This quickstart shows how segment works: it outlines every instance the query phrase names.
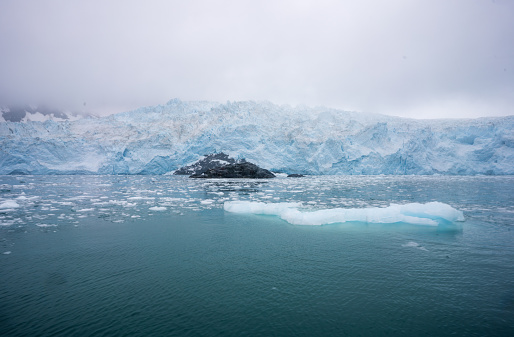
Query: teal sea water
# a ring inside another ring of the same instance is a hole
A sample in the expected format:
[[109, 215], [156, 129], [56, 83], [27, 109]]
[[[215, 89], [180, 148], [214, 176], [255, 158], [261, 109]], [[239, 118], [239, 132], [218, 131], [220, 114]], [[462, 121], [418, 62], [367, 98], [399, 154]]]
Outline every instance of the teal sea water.
[[[264, 180], [196, 180], [175, 176], [0, 176], [0, 336], [418, 336], [514, 336], [514, 177], [382, 176], [321, 176]], [[392, 204], [443, 202], [464, 213], [465, 221], [431, 226], [402, 223], [345, 222], [319, 226], [293, 225], [276, 216], [225, 212], [223, 203], [235, 200], [267, 202], [301, 202], [307, 210], [342, 208], [386, 207]]]

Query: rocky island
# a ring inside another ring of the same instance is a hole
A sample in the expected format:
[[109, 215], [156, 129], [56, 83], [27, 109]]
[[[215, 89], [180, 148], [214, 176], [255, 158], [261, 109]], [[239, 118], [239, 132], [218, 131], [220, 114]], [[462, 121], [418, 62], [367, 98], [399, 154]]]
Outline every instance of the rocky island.
[[272, 178], [276, 177], [273, 173], [265, 169], [263, 169], [252, 163], [248, 162], [244, 159], [235, 159], [222, 152], [206, 155], [196, 162], [190, 165], [182, 167], [174, 172], [175, 175], [188, 175], [192, 178], [251, 178], [255, 179], [264, 178]]
[[273, 178], [276, 176], [269, 171], [261, 168], [254, 164], [249, 162], [242, 162], [238, 163], [230, 164], [210, 169], [204, 172], [196, 174], [191, 175], [190, 178], [249, 178], [256, 179], [269, 178]]
[[177, 175], [196, 175], [205, 172], [210, 169], [221, 167], [226, 165], [233, 164], [244, 161], [244, 160], [237, 161], [233, 158], [226, 154], [222, 152], [218, 153], [214, 153], [206, 155], [205, 157], [190, 165], [181, 168], [177, 170], [172, 174]]

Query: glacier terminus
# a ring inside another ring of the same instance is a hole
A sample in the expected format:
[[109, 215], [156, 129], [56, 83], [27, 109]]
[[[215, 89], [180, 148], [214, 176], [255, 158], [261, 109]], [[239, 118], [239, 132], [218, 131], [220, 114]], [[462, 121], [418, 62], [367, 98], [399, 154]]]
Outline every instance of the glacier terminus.
[[514, 175], [514, 116], [467, 119], [418, 120], [374, 114], [351, 112], [321, 107], [291, 106], [252, 101], [219, 103], [203, 101], [186, 102], [174, 99], [163, 105], [142, 108], [105, 117], [58, 121], [0, 122], [0, 174], [170, 174], [181, 167], [192, 164], [209, 154], [223, 152], [236, 159], [245, 159], [273, 172], [325, 175], [339, 174], [350, 175], [431, 175], [435, 174], [452, 175]]

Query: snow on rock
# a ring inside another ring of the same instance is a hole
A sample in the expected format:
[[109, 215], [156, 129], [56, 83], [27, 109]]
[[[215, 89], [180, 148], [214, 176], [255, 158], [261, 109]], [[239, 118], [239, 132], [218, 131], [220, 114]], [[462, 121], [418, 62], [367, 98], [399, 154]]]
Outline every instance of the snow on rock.
[[221, 152], [221, 153], [208, 154], [203, 158], [192, 164], [181, 168], [175, 171], [173, 174], [178, 175], [190, 175], [201, 174], [212, 168], [217, 168], [222, 166], [236, 163], [236, 160]]
[[274, 172], [313, 174], [514, 174], [514, 116], [493, 118], [449, 120], [416, 120], [372, 114], [349, 112], [320, 107], [316, 108], [281, 106], [265, 102], [228, 102], [224, 104], [208, 102], [184, 102], [175, 99], [164, 105], [143, 108], [102, 118], [87, 118], [74, 121], [16, 122], [0, 122], [0, 174], [166, 174], [197, 161], [208, 154], [224, 152], [232, 158], [245, 159]]
[[393, 204], [388, 207], [382, 208], [373, 207], [367, 208], [338, 208], [317, 210], [313, 211], [301, 210], [302, 203], [269, 203], [246, 201], [232, 201], [224, 203], [224, 210], [229, 212], [258, 214], [275, 215], [288, 222], [295, 225], [321, 225], [334, 223], [355, 222], [378, 223], [408, 223], [412, 224], [436, 226], [442, 223], [460, 221], [464, 221], [464, 216], [462, 212], [457, 210], [446, 204], [438, 202], [432, 202], [424, 204], [412, 203], [403, 205]]

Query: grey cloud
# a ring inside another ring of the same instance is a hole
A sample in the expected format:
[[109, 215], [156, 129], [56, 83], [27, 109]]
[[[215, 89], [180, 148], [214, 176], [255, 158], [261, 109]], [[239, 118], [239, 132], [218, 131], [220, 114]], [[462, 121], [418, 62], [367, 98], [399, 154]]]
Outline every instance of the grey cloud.
[[6, 1], [0, 2], [0, 60], [0, 103], [15, 100], [26, 102], [46, 100], [62, 104], [81, 104], [86, 99], [89, 108], [107, 113], [166, 102], [169, 98], [217, 100], [269, 100], [277, 103], [324, 105], [338, 108], [419, 117], [469, 117], [512, 114], [514, 103], [514, 3], [506, 1], [358, 1], [44, 1]]

